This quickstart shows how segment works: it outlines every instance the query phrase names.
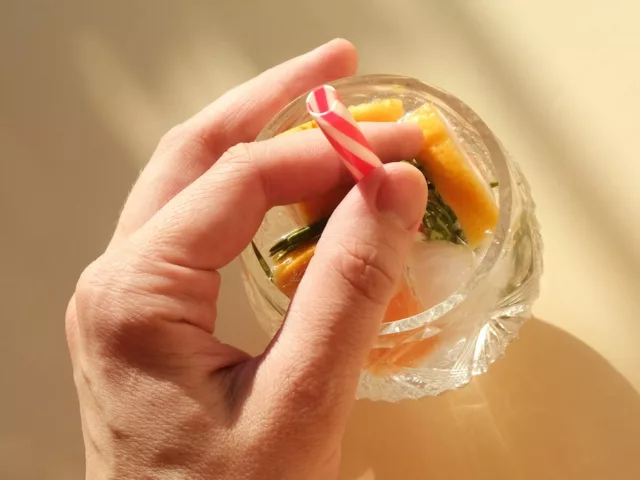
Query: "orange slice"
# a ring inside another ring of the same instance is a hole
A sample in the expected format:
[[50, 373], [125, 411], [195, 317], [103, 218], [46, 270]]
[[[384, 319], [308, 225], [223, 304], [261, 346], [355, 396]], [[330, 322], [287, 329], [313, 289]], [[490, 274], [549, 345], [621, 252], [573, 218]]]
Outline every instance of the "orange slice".
[[455, 213], [470, 245], [474, 247], [481, 243], [488, 233], [496, 228], [498, 217], [498, 208], [490, 189], [471, 164], [447, 123], [433, 105], [425, 105], [406, 116], [405, 120], [417, 123], [422, 129], [425, 139], [424, 147], [416, 159], [424, 168], [428, 177], [438, 190], [443, 199]]
[[290, 298], [292, 298], [304, 274], [315, 251], [316, 246], [316, 242], [312, 242], [305, 246], [299, 248], [284, 258], [276, 264], [273, 270], [273, 280], [278, 289]]
[[394, 122], [400, 120], [405, 114], [402, 101], [398, 99], [382, 99], [366, 103], [349, 107], [350, 112], [357, 122]]
[[440, 343], [440, 337], [436, 335], [422, 340], [404, 343], [399, 342], [396, 346], [391, 347], [375, 348], [371, 350], [366, 361], [365, 368], [371, 372], [379, 375], [392, 373], [406, 367], [415, 367], [436, 349]]
[[416, 315], [424, 310], [419, 300], [417, 299], [406, 278], [403, 278], [396, 293], [389, 303], [383, 321], [384, 323], [391, 322], [407, 318]]

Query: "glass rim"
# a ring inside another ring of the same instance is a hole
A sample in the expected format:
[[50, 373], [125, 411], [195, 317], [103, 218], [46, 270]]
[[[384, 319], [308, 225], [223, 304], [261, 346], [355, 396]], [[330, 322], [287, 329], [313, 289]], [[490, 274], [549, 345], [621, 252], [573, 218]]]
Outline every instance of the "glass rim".
[[[436, 100], [435, 104], [442, 108], [441, 103], [463, 121], [465, 127], [471, 127], [477, 134], [488, 154], [488, 159], [492, 166], [498, 182], [499, 202], [498, 222], [489, 246], [470, 278], [446, 299], [416, 315], [395, 321], [382, 324], [378, 335], [393, 334], [415, 329], [433, 323], [463, 303], [478, 286], [484, 277], [493, 269], [501, 255], [511, 222], [512, 204], [511, 173], [508, 163], [507, 155], [500, 142], [492, 131], [473, 109], [454, 95], [445, 90], [412, 77], [393, 74], [368, 74], [343, 78], [329, 83], [339, 92], [351, 87], [382, 86], [394, 86], [421, 93]], [[279, 133], [283, 126], [283, 121], [299, 111], [306, 111], [305, 106], [307, 92], [291, 102], [269, 121], [255, 140], [262, 141], [273, 137]], [[274, 307], [272, 299], [266, 298]], [[289, 129], [295, 125], [285, 125]]]

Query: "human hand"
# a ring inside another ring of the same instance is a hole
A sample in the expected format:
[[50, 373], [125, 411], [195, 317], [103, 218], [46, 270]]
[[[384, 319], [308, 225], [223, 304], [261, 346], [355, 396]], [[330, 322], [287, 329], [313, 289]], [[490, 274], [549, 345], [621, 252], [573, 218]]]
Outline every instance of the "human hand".
[[[422, 175], [413, 167], [398, 163], [383, 166], [359, 183], [338, 207], [325, 230], [279, 334], [263, 354], [255, 358], [214, 338], [220, 276], [218, 270], [231, 262], [249, 244], [268, 208], [293, 203], [329, 190], [349, 174], [319, 131], [308, 131], [249, 144], [268, 121], [292, 99], [318, 85], [356, 73], [356, 50], [347, 42], [339, 39], [271, 70], [233, 90], [166, 135], [133, 188], [107, 250], [82, 273], [66, 315], [67, 336], [80, 403], [87, 464], [87, 479], [327, 479], [337, 476], [342, 433], [353, 402], [359, 374], [397, 282], [426, 203], [427, 189]], [[365, 131], [379, 157], [388, 161], [414, 157], [423, 139], [416, 125], [367, 125]]]

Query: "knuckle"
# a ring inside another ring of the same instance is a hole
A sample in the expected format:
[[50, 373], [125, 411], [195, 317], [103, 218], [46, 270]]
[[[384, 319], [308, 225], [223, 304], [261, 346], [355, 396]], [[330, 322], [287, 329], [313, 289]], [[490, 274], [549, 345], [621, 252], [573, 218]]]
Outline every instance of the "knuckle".
[[166, 322], [189, 323], [212, 332], [215, 321], [217, 300], [221, 281], [218, 271], [196, 270], [147, 257], [140, 252], [126, 252], [104, 255], [92, 263], [83, 271], [77, 284], [74, 299], [75, 322], [82, 331], [95, 337], [114, 339], [134, 336], [146, 329], [155, 329], [157, 325]]
[[76, 286], [76, 298], [81, 302], [86, 298], [91, 296], [102, 276], [102, 270], [100, 263], [100, 258], [99, 258], [88, 265], [83, 271], [80, 276]]
[[103, 358], [125, 358], [129, 361], [147, 356], [151, 359], [150, 350], [152, 335], [156, 333], [153, 320], [157, 309], [157, 299], [143, 290], [150, 279], [137, 270], [134, 260], [124, 255], [104, 255], [90, 264], [82, 273], [76, 287], [75, 297], [76, 313], [74, 322], [78, 341], [83, 344], [92, 346], [94, 352]]
[[221, 159], [223, 162], [240, 163], [251, 163], [251, 150], [248, 143], [238, 143], [229, 148], [223, 155]]
[[[141, 300], [143, 300], [141, 287], [148, 284], [149, 280], [137, 266], [140, 261], [125, 253], [120, 254], [106, 255], [100, 257], [85, 268], [80, 277], [76, 286], [75, 299], [77, 320], [79, 324], [90, 322], [98, 329], [109, 329], [118, 324], [120, 319], [130, 317], [139, 309]], [[108, 322], [99, 322], [106, 317], [110, 318]]]
[[372, 302], [382, 304], [386, 304], [383, 294], [394, 287], [396, 280], [394, 270], [380, 250], [376, 245], [364, 243], [360, 240], [349, 239], [339, 244], [339, 250], [332, 257], [332, 265], [338, 274], [352, 291]]
[[103, 291], [117, 278], [122, 278], [118, 264], [107, 260], [104, 255], [92, 262], [84, 269], [79, 278], [76, 288], [76, 297], [82, 299], [90, 296], [97, 291]]
[[213, 159], [217, 159], [219, 155], [215, 146], [215, 136], [209, 135], [191, 121], [187, 121], [174, 126], [163, 135], [158, 143], [156, 150], [156, 154], [163, 156], [168, 156], [198, 154], [209, 156]]
[[224, 177], [226, 182], [241, 182], [247, 184], [247, 189], [255, 193], [262, 192], [269, 193], [269, 187], [267, 179], [263, 173], [261, 162], [255, 159], [253, 144], [245, 143], [238, 143], [227, 150], [220, 159], [217, 166], [219, 170], [219, 177]]
[[158, 150], [170, 150], [174, 148], [179, 145], [183, 144], [189, 136], [186, 129], [184, 124], [182, 123], [171, 127], [161, 138], [158, 144]]
[[[97, 310], [115, 303], [111, 297], [115, 286], [114, 279], [120, 275], [110, 267], [107, 267], [102, 257], [96, 260], [87, 266], [81, 274], [76, 287], [75, 297], [76, 301], [76, 307], [85, 310], [89, 309], [93, 314]], [[78, 319], [86, 318], [88, 316], [82, 315]], [[89, 319], [94, 315], [88, 315]]]

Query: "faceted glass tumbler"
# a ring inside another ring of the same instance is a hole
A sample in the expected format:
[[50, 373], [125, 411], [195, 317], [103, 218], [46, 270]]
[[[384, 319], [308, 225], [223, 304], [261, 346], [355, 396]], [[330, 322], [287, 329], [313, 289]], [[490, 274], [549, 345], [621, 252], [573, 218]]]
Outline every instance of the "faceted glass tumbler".
[[[357, 398], [390, 401], [431, 396], [465, 385], [473, 376], [486, 372], [490, 364], [503, 355], [509, 343], [515, 338], [522, 323], [531, 316], [531, 305], [538, 297], [542, 263], [542, 242], [529, 187], [520, 170], [485, 123], [463, 102], [451, 94], [413, 78], [391, 75], [370, 75], [347, 78], [333, 83], [344, 103], [350, 106], [381, 99], [402, 99], [406, 113], [428, 103], [432, 103], [449, 123], [468, 159], [486, 181], [497, 180], [496, 197], [499, 208], [498, 224], [491, 241], [483, 250], [472, 275], [449, 297], [418, 315], [382, 325], [360, 379]], [[259, 257], [266, 259], [269, 248], [282, 236], [299, 227], [287, 207], [276, 207], [268, 212], [252, 244], [242, 253], [243, 279], [250, 302], [260, 324], [271, 337], [282, 325], [290, 300], [267, 278]], [[300, 97], [285, 108], [262, 131], [257, 140], [265, 140], [310, 120], [305, 107], [305, 97]]]

